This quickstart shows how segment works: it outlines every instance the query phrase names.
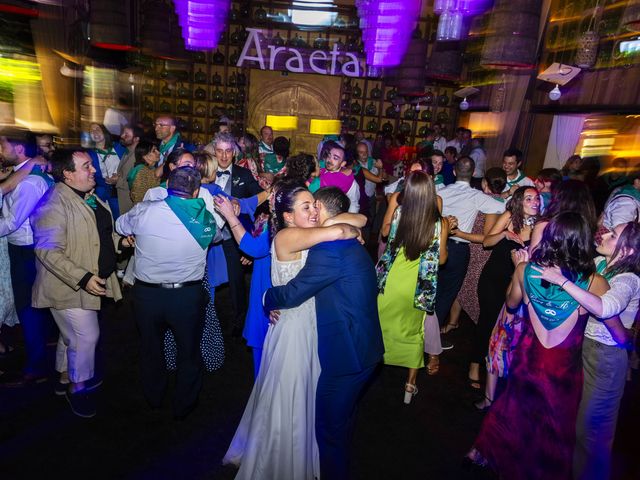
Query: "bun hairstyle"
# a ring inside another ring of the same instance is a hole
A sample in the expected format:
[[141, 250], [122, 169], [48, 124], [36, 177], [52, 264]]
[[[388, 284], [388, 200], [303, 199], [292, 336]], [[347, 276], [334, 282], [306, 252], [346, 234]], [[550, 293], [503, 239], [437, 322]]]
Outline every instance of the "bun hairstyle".
[[273, 238], [277, 232], [286, 227], [286, 223], [284, 218], [284, 214], [293, 212], [293, 207], [297, 195], [301, 192], [308, 191], [304, 182], [299, 179], [294, 179], [290, 180], [283, 180], [279, 182], [273, 187], [272, 200], [270, 201], [271, 207], [271, 228]]

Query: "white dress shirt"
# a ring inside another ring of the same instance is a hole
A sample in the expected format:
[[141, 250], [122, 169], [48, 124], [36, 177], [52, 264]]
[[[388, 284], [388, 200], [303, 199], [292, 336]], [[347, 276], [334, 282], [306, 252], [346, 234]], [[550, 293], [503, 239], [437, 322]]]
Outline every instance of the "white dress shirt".
[[485, 173], [486, 163], [487, 156], [485, 152], [482, 148], [478, 147], [469, 152], [469, 157], [473, 159], [475, 164], [475, 168], [472, 176], [476, 178], [483, 178]]
[[456, 148], [457, 152], [458, 156], [459, 155], [461, 151], [463, 146], [460, 141], [455, 138], [446, 143], [446, 147], [452, 146]]
[[[0, 237], [7, 236], [8, 242], [14, 245], [21, 246], [31, 245], [34, 243], [33, 232], [29, 217], [47, 191], [49, 187], [44, 179], [36, 175], [28, 175], [17, 185], [15, 189], [4, 196], [2, 204], [2, 215], [0, 218]], [[14, 171], [18, 170], [28, 161], [27, 160], [14, 167]]]
[[603, 214], [603, 225], [608, 228], [612, 229], [621, 224], [637, 220], [640, 214], [640, 202], [634, 198], [624, 195], [615, 197], [617, 188], [611, 195], [605, 206]]
[[134, 274], [137, 279], [150, 283], [178, 283], [201, 280], [204, 276], [207, 253], [207, 248], [203, 249], [171, 209], [165, 201], [144, 201], [137, 204], [128, 212], [116, 219], [116, 231], [122, 235], [135, 235], [135, 257]]
[[[203, 199], [205, 202], [206, 209], [213, 215], [218, 228], [222, 228], [226, 221], [218, 214], [214, 207], [214, 199], [210, 192], [203, 188], [200, 187], [198, 197]], [[168, 195], [168, 190], [164, 187], [159, 186], [148, 189], [142, 201], [149, 201], [164, 200]]]
[[441, 136], [436, 139], [434, 139], [433, 144], [434, 149], [437, 150], [441, 151], [443, 153], [447, 146], [447, 142], [445, 138]]
[[[506, 208], [504, 203], [489, 196], [479, 190], [472, 188], [468, 182], [458, 180], [454, 183], [446, 186], [438, 191], [438, 195], [442, 198], [443, 205], [442, 212], [442, 216], [455, 216], [458, 220], [458, 227], [460, 231], [467, 232], [471, 232], [478, 213], [481, 212], [485, 214], [502, 214]], [[457, 242], [468, 243], [467, 240], [455, 238]]]
[[231, 164], [226, 170], [221, 167], [218, 168], [218, 172], [229, 172], [229, 174], [227, 175], [216, 175], [215, 184], [219, 186], [223, 190], [225, 190], [225, 188], [228, 182], [231, 181], [232, 172], [233, 164]]

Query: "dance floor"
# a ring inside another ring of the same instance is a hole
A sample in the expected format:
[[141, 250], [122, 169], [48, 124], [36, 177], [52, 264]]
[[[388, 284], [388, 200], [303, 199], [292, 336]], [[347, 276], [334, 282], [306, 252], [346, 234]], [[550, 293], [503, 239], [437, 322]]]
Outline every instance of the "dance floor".
[[[206, 375], [198, 409], [182, 423], [172, 420], [169, 396], [160, 412], [148, 410], [138, 383], [138, 336], [127, 298], [117, 305], [108, 305], [101, 323], [102, 335], [101, 351], [104, 367], [104, 384], [98, 391], [98, 415], [92, 419], [81, 419], [72, 414], [64, 398], [55, 396], [52, 382], [23, 389], [0, 390], [0, 479], [5, 480], [45, 478], [140, 479], [233, 479], [235, 470], [220, 464], [245, 405], [253, 382], [251, 354], [239, 340], [225, 337], [227, 353], [224, 367], [218, 372]], [[479, 395], [466, 386], [466, 372], [471, 326], [468, 320], [449, 336], [456, 348], [442, 354], [440, 374], [431, 378], [421, 371], [418, 381], [420, 392], [409, 406], [402, 404], [405, 370], [388, 367], [383, 368], [361, 402], [355, 434], [352, 471], [354, 479], [469, 479], [480, 478], [462, 468], [461, 459], [471, 444], [482, 420], [482, 413], [475, 411], [471, 404]], [[640, 424], [637, 407], [640, 396], [640, 380], [637, 375], [627, 384], [614, 451], [614, 479], [640, 478], [640, 460], [636, 449]], [[24, 353], [19, 336], [13, 331], [17, 352], [0, 362], [0, 370], [20, 365]], [[229, 317], [227, 290], [219, 292], [219, 312], [224, 324]], [[49, 345], [52, 365], [55, 346]]]

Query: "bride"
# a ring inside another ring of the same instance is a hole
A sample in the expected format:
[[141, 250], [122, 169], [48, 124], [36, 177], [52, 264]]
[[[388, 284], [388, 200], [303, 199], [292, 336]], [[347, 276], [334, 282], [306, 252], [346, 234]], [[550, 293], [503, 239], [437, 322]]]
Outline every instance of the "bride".
[[[234, 464], [240, 467], [235, 479], [272, 479], [291, 480], [320, 478], [319, 457], [315, 434], [315, 397], [320, 368], [317, 351], [317, 339], [315, 301], [310, 299], [298, 307], [282, 311], [276, 325], [271, 325], [265, 339], [260, 370], [240, 423], [223, 460], [223, 464]], [[272, 281], [274, 286], [283, 285], [295, 277], [305, 264], [308, 249], [319, 243], [341, 239], [351, 239], [359, 236], [359, 230], [352, 225], [363, 226], [366, 220], [362, 215], [344, 214], [333, 218], [330, 226], [320, 226], [313, 196], [301, 182], [285, 182], [276, 186], [272, 208], [273, 224], [276, 234], [271, 248], [272, 264]]]

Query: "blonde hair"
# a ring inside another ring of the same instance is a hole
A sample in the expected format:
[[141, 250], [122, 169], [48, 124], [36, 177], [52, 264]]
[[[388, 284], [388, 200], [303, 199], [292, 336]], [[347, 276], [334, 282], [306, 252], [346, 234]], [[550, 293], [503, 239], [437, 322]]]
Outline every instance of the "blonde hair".
[[205, 146], [203, 150], [199, 152], [195, 152], [194, 155], [196, 162], [196, 166], [201, 175], [203, 180], [206, 179], [210, 181], [214, 181], [218, 168], [218, 161], [214, 155], [210, 152], [208, 148], [211, 144]]

